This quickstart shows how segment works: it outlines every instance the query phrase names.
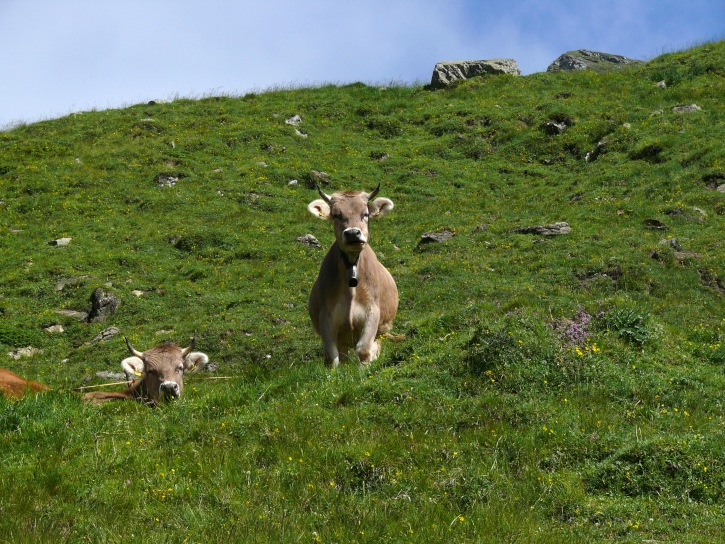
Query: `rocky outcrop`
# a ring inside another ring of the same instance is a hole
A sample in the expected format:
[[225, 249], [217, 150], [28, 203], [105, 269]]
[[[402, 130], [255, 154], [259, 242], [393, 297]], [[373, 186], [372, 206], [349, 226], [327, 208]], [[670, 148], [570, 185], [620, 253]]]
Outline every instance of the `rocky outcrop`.
[[441, 62], [435, 65], [431, 81], [431, 88], [436, 89], [443, 88], [456, 81], [488, 74], [496, 75], [501, 74], [520, 75], [520, 70], [515, 59], [494, 59], [492, 60]]
[[89, 323], [101, 322], [105, 321], [117, 311], [121, 303], [121, 299], [116, 295], [101, 288], [97, 288], [92, 294], [90, 298], [92, 307], [87, 319]]
[[564, 54], [559, 57], [547, 68], [547, 72], [573, 71], [580, 70], [592, 70], [598, 72], [607, 72], [643, 63], [641, 61], [627, 58], [623, 56], [580, 49], [581, 50], [571, 51]]

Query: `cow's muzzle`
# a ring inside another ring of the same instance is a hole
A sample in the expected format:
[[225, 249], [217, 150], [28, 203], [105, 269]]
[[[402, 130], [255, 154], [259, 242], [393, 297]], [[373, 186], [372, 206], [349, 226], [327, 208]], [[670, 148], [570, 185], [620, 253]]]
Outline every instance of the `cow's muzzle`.
[[362, 231], [358, 228], [353, 227], [343, 230], [343, 241], [346, 243], [344, 244], [353, 246], [357, 245], [362, 246], [366, 244], [367, 240], [365, 236]]
[[166, 399], [175, 398], [179, 398], [181, 393], [180, 387], [178, 383], [170, 381], [165, 381], [160, 386], [160, 396]]

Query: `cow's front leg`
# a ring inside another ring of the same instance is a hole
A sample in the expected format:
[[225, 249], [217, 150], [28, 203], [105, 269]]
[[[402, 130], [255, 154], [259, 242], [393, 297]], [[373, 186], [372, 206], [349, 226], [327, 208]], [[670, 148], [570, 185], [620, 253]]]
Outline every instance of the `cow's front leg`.
[[378, 308], [374, 308], [369, 313], [365, 322], [362, 333], [355, 349], [357, 356], [362, 364], [368, 364], [378, 358], [380, 346], [376, 339], [380, 317], [380, 313]]
[[323, 341], [324, 361], [326, 365], [335, 368], [339, 365], [340, 360], [339, 356], [339, 352], [337, 344], [337, 337], [338, 333], [337, 328], [332, 324], [330, 319], [325, 316], [321, 316], [320, 323], [320, 335]]

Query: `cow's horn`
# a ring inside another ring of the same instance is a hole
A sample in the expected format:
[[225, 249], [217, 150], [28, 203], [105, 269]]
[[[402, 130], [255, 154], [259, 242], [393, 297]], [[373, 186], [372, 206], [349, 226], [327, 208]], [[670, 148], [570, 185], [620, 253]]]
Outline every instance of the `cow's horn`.
[[329, 204], [331, 203], [331, 197], [322, 191], [322, 190], [319, 185], [320, 184], [316, 184], [317, 189], [322, 199]]
[[373, 200], [378, 193], [380, 188], [380, 184], [379, 182], [377, 186], [368, 196], [368, 200]]
[[139, 358], [142, 358], [143, 354], [143, 353], [136, 350], [132, 347], [127, 337], [124, 337], [126, 342], [126, 344], [131, 354]]
[[191, 341], [190, 345], [182, 350], [182, 357], [186, 357], [193, 350], [195, 346], [195, 340], [196, 332], [195, 332], [191, 339]]

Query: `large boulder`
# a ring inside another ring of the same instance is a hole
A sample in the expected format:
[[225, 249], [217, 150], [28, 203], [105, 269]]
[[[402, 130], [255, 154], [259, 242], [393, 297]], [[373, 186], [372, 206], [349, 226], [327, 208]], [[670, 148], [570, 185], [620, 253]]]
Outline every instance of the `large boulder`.
[[547, 68], [547, 72], [573, 71], [580, 70], [592, 70], [598, 72], [607, 72], [642, 63], [642, 61], [627, 58], [623, 56], [580, 49], [581, 50], [571, 51], [561, 55]]
[[495, 75], [502, 74], [520, 75], [520, 70], [515, 59], [495, 59], [491, 60], [442, 62], [436, 64], [432, 75], [431, 86], [434, 90], [445, 87], [458, 80], [471, 78], [487, 74], [491, 74]]

